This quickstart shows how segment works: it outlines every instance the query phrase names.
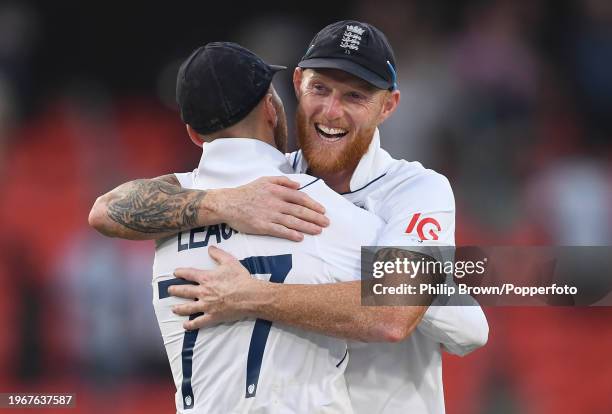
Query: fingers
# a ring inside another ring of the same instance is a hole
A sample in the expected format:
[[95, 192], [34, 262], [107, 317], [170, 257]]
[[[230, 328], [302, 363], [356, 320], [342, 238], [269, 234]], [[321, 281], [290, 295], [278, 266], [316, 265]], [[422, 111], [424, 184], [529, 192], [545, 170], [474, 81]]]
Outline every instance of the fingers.
[[270, 182], [270, 183], [279, 185], [293, 189], [298, 190], [296, 189], [300, 188], [300, 183], [293, 181], [288, 178], [284, 176], [276, 176], [272, 177], [263, 177], [262, 180]]
[[[304, 237], [302, 233], [291, 229], [281, 224], [275, 223], [270, 223], [266, 226], [264, 234], [270, 235], [270, 236], [282, 238], [293, 241], [298, 242], [302, 241]], [[277, 220], [280, 221], [280, 218]]]
[[191, 302], [173, 306], [172, 308], [172, 312], [177, 315], [184, 316], [188, 316], [192, 314], [206, 311], [205, 307], [203, 303], [204, 302], [196, 301]]
[[209, 256], [216, 261], [220, 265], [236, 261], [238, 260], [230, 254], [219, 248], [211, 245], [208, 249]]
[[[325, 212], [325, 207], [313, 199], [305, 193], [300, 191], [288, 189], [283, 189], [281, 194], [283, 199], [288, 202], [302, 206], [322, 216]], [[323, 216], [326, 223], [328, 224], [328, 219]]]
[[299, 232], [313, 235], [320, 234], [322, 230], [322, 228], [316, 225], [287, 214], [280, 214], [277, 219], [277, 223], [282, 225], [287, 228]]
[[192, 320], [184, 322], [183, 326], [185, 330], [196, 330], [202, 328], [208, 327], [216, 324], [222, 322], [221, 320], [218, 320], [213, 316], [206, 314], [204, 314]]
[[207, 272], [199, 269], [191, 268], [177, 268], [174, 272], [175, 277], [195, 282], [199, 282], [201, 280], [205, 277]]
[[193, 299], [197, 298], [198, 294], [198, 286], [190, 285], [175, 285], [168, 288], [168, 292], [170, 295], [187, 299]]
[[[298, 205], [292, 204], [285, 204], [280, 212], [292, 216], [304, 222], [311, 224], [310, 228], [317, 231], [316, 233], [308, 233], [311, 234], [319, 234], [323, 227], [327, 227], [329, 224], [329, 219], [325, 216], [307, 208]], [[304, 231], [298, 228], [292, 227], [297, 230]]]

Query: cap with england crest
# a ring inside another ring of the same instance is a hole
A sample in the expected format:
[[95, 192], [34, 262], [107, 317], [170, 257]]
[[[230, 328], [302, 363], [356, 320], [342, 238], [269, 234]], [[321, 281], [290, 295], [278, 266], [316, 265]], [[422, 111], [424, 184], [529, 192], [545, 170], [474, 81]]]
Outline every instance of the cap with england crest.
[[328, 25], [315, 35], [306, 53], [297, 65], [302, 68], [315, 68], [337, 69], [347, 72], [366, 81], [378, 88], [390, 90], [397, 89], [396, 67], [394, 53], [385, 35], [378, 29], [370, 24], [352, 20], [345, 20]]

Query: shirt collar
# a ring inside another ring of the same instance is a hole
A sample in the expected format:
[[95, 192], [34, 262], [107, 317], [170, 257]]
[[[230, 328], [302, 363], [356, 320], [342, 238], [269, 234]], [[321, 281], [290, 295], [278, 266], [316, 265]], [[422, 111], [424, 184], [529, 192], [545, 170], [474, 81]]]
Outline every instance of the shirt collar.
[[[349, 186], [351, 192], [359, 190], [371, 182], [387, 172], [393, 160], [393, 158], [381, 147], [379, 130], [376, 128], [371, 142], [366, 153], [361, 158], [351, 178]], [[295, 156], [295, 172], [307, 172], [308, 166], [301, 150]]]
[[251, 138], [218, 138], [212, 142], [204, 144], [201, 159], [196, 174], [196, 182], [199, 186], [204, 184], [209, 188], [214, 188], [243, 185], [265, 175], [276, 175], [289, 174], [293, 172], [284, 155], [277, 149], [271, 145], [259, 140]]

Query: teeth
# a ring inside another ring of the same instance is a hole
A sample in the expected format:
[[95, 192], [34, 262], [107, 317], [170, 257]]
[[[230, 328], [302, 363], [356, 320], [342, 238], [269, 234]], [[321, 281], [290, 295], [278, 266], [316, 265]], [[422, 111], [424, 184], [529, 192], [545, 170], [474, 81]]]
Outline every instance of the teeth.
[[333, 128], [325, 126], [321, 124], [319, 124], [318, 127], [325, 133], [331, 135], [343, 134], [347, 132], [347, 130], [340, 128]]

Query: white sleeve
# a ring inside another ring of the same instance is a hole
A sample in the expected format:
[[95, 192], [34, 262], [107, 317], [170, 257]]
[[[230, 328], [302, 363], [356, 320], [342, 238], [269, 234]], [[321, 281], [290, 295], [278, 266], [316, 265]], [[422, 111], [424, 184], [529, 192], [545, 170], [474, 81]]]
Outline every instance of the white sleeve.
[[[395, 200], [390, 198], [387, 222], [378, 241], [378, 246], [406, 246], [406, 250], [421, 252], [440, 260], [452, 260], [454, 256], [452, 247], [455, 243], [455, 202], [451, 186], [446, 177], [439, 174], [427, 174], [415, 182], [408, 182], [403, 192], [401, 184], [395, 191]], [[453, 295], [444, 306], [436, 306], [438, 299], [429, 307], [417, 328], [429, 338], [443, 345], [448, 352], [459, 355], [464, 355], [485, 344], [488, 338], [488, 324], [482, 309], [470, 295]]]
[[[407, 180], [396, 186], [385, 201], [385, 206], [382, 216], [386, 223], [378, 240], [378, 246], [405, 246], [407, 250], [417, 251], [431, 255], [439, 250], [452, 252], [452, 248], [444, 249], [435, 249], [439, 247], [453, 247], [455, 243], [455, 204], [454, 197], [449, 181], [442, 175], [432, 172], [415, 179]], [[442, 257], [442, 251], [434, 255], [437, 260], [448, 260], [453, 258]]]
[[463, 356], [486, 344], [488, 339], [489, 327], [483, 311], [476, 301], [470, 295], [452, 295], [445, 306], [430, 306], [417, 327], [418, 330], [431, 339], [443, 345], [444, 349], [452, 354]]

